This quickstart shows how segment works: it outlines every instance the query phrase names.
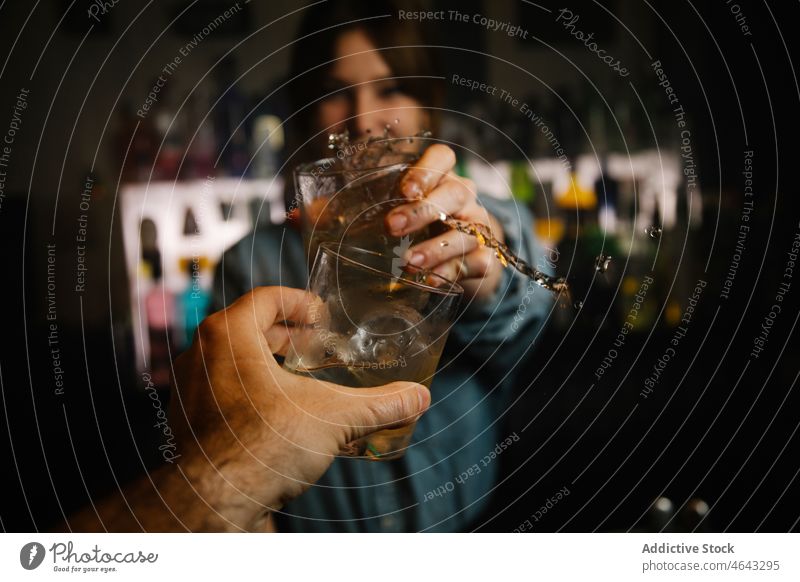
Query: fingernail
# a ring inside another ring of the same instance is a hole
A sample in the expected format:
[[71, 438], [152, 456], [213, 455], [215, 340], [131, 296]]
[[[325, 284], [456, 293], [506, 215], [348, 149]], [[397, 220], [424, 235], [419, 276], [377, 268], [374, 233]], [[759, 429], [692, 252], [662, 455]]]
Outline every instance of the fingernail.
[[415, 252], [410, 256], [409, 262], [410, 264], [416, 266], [422, 266], [425, 261], [425, 255], [421, 253]]
[[416, 181], [412, 180], [406, 180], [403, 184], [403, 194], [408, 198], [422, 198], [422, 190], [420, 186]]
[[401, 232], [404, 229], [408, 222], [408, 218], [402, 213], [399, 213], [389, 216], [388, 223], [391, 231], [397, 233]]
[[417, 390], [419, 402], [419, 410], [420, 414], [425, 411], [428, 407], [430, 403], [430, 393], [428, 389], [423, 386], [418, 386]]

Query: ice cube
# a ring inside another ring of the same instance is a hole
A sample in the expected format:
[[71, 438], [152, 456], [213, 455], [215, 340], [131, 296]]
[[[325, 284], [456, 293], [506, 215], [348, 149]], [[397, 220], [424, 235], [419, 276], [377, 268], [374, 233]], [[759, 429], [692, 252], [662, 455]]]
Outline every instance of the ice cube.
[[385, 363], [410, 354], [412, 350], [418, 350], [424, 345], [421, 339], [422, 332], [420, 328], [421, 316], [416, 310], [403, 306], [394, 306], [390, 312], [383, 309], [373, 315], [362, 318], [358, 327], [349, 340], [349, 352], [354, 357], [356, 362]]

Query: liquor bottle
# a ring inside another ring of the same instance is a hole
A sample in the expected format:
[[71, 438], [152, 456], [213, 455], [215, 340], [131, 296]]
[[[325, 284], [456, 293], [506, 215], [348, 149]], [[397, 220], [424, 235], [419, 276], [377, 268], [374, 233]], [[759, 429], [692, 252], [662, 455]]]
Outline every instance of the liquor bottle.
[[228, 175], [240, 177], [245, 175], [249, 162], [249, 150], [247, 117], [248, 109], [247, 100], [237, 85], [235, 76], [236, 64], [233, 57], [229, 57], [215, 69], [218, 99], [214, 111], [214, 128], [218, 148], [224, 148], [221, 152], [222, 165]]
[[152, 271], [152, 284], [145, 297], [145, 312], [147, 323], [149, 346], [149, 366], [151, 379], [156, 388], [168, 388], [170, 381], [171, 360], [170, 355], [174, 337], [174, 325], [176, 313], [174, 296], [164, 284], [160, 267], [161, 261], [159, 260], [153, 264], [158, 267]]
[[511, 161], [511, 173], [510, 180], [512, 193], [515, 199], [528, 205], [532, 205], [535, 194], [535, 187], [530, 175], [527, 162], [520, 160]]
[[175, 92], [168, 82], [161, 89], [159, 101], [154, 108], [153, 114], [155, 127], [160, 145], [152, 172], [154, 180], [167, 180], [171, 181], [177, 179], [185, 148], [184, 135], [184, 118], [178, 114], [178, 105], [176, 101]]
[[594, 184], [595, 191], [597, 195], [599, 203], [598, 216], [598, 222], [602, 231], [608, 235], [613, 235], [617, 229], [617, 203], [619, 196], [619, 182], [609, 174], [607, 157], [603, 157], [600, 168], [601, 172]]
[[192, 257], [185, 261], [184, 270], [188, 275], [187, 285], [179, 297], [180, 311], [180, 347], [184, 350], [190, 346], [197, 328], [207, 314], [211, 297], [209, 291], [203, 283], [203, 272], [208, 263], [207, 257]]
[[250, 147], [252, 156], [251, 175], [257, 179], [269, 179], [276, 175], [278, 164], [277, 152], [283, 147], [284, 136], [280, 118], [270, 114], [263, 114], [256, 117], [253, 124], [253, 129]]

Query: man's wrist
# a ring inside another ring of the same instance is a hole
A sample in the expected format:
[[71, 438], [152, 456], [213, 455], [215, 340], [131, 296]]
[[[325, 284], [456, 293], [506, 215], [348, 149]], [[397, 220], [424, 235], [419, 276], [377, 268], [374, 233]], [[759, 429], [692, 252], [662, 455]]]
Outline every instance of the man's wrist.
[[[180, 494], [180, 484], [182, 480], [185, 495], [194, 500], [191, 507], [186, 507], [185, 498], [179, 502], [186, 519], [188, 529], [195, 531], [265, 531], [268, 527], [267, 523], [270, 512], [277, 508], [270, 505], [270, 500], [279, 496], [271, 494], [270, 480], [258, 478], [253, 472], [253, 465], [258, 465], [254, 458], [248, 467], [241, 467], [238, 460], [212, 462], [205, 458], [190, 457], [173, 467], [175, 472], [167, 486], [168, 490]], [[270, 470], [264, 467], [265, 472]]]

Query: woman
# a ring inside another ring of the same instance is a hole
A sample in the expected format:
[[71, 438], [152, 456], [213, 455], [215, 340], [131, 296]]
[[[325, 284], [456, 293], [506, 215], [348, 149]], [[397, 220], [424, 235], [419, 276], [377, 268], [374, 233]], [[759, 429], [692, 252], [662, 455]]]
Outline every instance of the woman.
[[[416, 443], [402, 459], [385, 463], [338, 458], [322, 479], [303, 496], [286, 506], [278, 518], [279, 531], [460, 531], [468, 528], [487, 506], [490, 491], [496, 482], [498, 463], [482, 462], [507, 435], [500, 428], [501, 416], [509, 401], [512, 370], [530, 347], [549, 308], [551, 300], [539, 289], [532, 302], [527, 281], [501, 266], [488, 250], [471, 238], [451, 230], [411, 248], [410, 261], [463, 284], [468, 306], [450, 333], [447, 348], [431, 387], [433, 405], [414, 430]], [[378, 134], [390, 123], [396, 135], [413, 135], [423, 128], [436, 131], [443, 90], [417, 22], [397, 18], [400, 7], [390, 2], [335, 2], [310, 7], [292, 51], [291, 104], [297, 113], [286, 133], [295, 144], [289, 166], [326, 156], [322, 145], [328, 133], [347, 129], [355, 140]], [[438, 143], [428, 148], [403, 180], [402, 189], [409, 202], [388, 214], [385, 226], [395, 237], [418, 230], [437, 219], [432, 206], [463, 220], [488, 224], [496, 236], [533, 263], [536, 252], [528, 213], [511, 202], [478, 197], [470, 181], [458, 177], [453, 170], [457, 159], [452, 149]], [[261, 228], [226, 252], [216, 272], [215, 307], [220, 309], [257, 285], [281, 285], [303, 288], [306, 284], [306, 264], [300, 232], [291, 220], [287, 226]], [[512, 323], [524, 303], [524, 324]]]

